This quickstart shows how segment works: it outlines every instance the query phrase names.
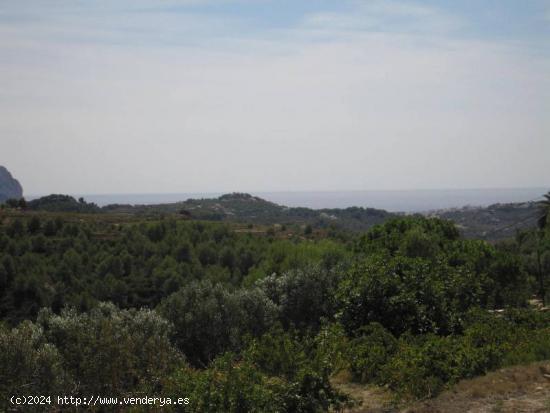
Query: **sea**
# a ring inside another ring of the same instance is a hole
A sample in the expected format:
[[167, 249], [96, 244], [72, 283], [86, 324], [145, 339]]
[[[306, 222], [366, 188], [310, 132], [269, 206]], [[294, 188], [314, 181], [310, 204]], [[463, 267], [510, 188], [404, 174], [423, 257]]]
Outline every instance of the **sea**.
[[[454, 208], [484, 206], [499, 203], [537, 201], [542, 199], [542, 195], [549, 191], [550, 187], [532, 187], [534, 188], [452, 189], [412, 190], [323, 191], [291, 191], [269, 192], [250, 192], [251, 194], [281, 205], [292, 207], [306, 207], [315, 209], [332, 208], [343, 208], [355, 206], [382, 209], [392, 212], [405, 212], [409, 213]], [[101, 206], [109, 204], [151, 204], [172, 203], [189, 199], [216, 198], [223, 193], [206, 193], [112, 194], [70, 194], [76, 197], [83, 197], [86, 201], [95, 203]]]

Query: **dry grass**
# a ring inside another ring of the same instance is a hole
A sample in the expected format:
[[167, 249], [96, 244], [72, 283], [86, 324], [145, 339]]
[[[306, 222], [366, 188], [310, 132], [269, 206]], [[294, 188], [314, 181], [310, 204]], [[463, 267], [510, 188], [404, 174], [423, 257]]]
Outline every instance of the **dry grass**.
[[395, 405], [391, 392], [383, 388], [374, 386], [351, 383], [349, 374], [344, 372], [333, 378], [333, 385], [343, 392], [349, 395], [359, 403], [354, 406], [343, 411], [346, 413], [498, 413], [550, 413], [550, 362], [542, 362], [524, 366], [518, 366], [502, 369], [477, 378], [462, 381], [437, 397], [433, 399], [405, 407]]
[[376, 386], [359, 384], [351, 382], [351, 375], [347, 372], [341, 372], [330, 381], [336, 388], [349, 396], [356, 401], [355, 405], [349, 408], [344, 409], [342, 413], [386, 413], [397, 412], [398, 410], [394, 405], [392, 395], [389, 391], [383, 388]]
[[484, 376], [468, 380], [463, 380], [451, 389], [432, 400], [420, 403], [405, 410], [406, 413], [541, 413], [550, 413], [550, 363], [545, 362], [524, 366], [519, 366], [502, 369]]

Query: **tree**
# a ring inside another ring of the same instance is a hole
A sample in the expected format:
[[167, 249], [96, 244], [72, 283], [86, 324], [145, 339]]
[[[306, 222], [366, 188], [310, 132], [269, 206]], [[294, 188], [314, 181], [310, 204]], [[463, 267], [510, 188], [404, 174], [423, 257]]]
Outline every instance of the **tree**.
[[16, 219], [7, 227], [6, 231], [7, 235], [11, 237], [11, 238], [20, 237], [25, 233], [25, 228], [21, 220], [20, 219]]
[[190, 283], [163, 301], [159, 308], [160, 313], [175, 326], [173, 340], [191, 363], [196, 366], [205, 366], [217, 356], [226, 351], [235, 351], [240, 349], [244, 337], [248, 334], [260, 334], [266, 330], [276, 316], [276, 307], [261, 290], [229, 292], [220, 284], [213, 284], [209, 281]]
[[67, 309], [63, 310], [60, 315], [56, 315], [50, 310], [43, 310], [39, 315], [37, 323], [43, 332], [47, 342], [55, 346], [62, 358], [65, 370], [78, 380], [77, 391], [84, 393], [109, 394], [116, 396], [127, 394], [135, 388], [149, 389], [156, 388], [164, 377], [183, 365], [183, 360], [169, 340], [171, 325], [154, 311], [146, 309], [120, 310], [112, 304], [102, 303], [89, 312], [78, 314], [75, 310]]
[[[41, 327], [26, 320], [16, 328], [9, 330], [0, 324], [0, 410], [5, 411], [13, 410], [13, 406], [9, 406], [9, 398], [14, 395], [20, 396], [31, 394], [44, 395], [68, 393], [75, 385], [70, 383], [70, 379], [63, 369], [63, 360], [57, 348], [46, 341]], [[25, 411], [43, 411], [43, 406], [25, 406]]]
[[548, 193], [544, 195], [544, 200], [538, 202], [539, 207], [541, 213], [537, 223], [539, 228], [542, 230], [546, 229], [548, 226], [548, 218], [550, 214], [550, 190]]
[[542, 256], [541, 245], [546, 231], [549, 227], [550, 203], [550, 191], [542, 197], [546, 198], [538, 203], [540, 211], [540, 215], [537, 224], [540, 231], [538, 235], [537, 250], [537, 275], [539, 286], [539, 293], [544, 305], [546, 304], [546, 300], [545, 277], [542, 271], [542, 262], [541, 258]]
[[452, 333], [460, 328], [460, 321], [467, 309], [479, 303], [482, 295], [482, 289], [475, 273], [463, 267], [453, 267], [443, 262], [431, 262], [427, 259], [404, 257], [395, 257], [391, 258], [373, 255], [354, 265], [347, 273], [339, 286], [337, 295], [342, 309], [340, 320], [349, 335], [356, 336], [360, 328], [372, 322], [378, 322], [396, 336], [409, 331], [415, 334], [433, 333], [444, 334]]
[[10, 198], [5, 201], [5, 204], [10, 208], [18, 208], [19, 206], [19, 200], [14, 198]]
[[35, 216], [27, 223], [27, 229], [30, 234], [35, 234], [39, 232], [41, 228], [41, 222], [39, 217]]
[[286, 327], [293, 326], [304, 329], [310, 328], [317, 331], [320, 327], [323, 319], [330, 319], [335, 316], [337, 304], [335, 294], [339, 280], [339, 274], [335, 271], [326, 270], [317, 265], [301, 269], [296, 269], [288, 271], [281, 275], [274, 274], [263, 279], [258, 284], [265, 293], [280, 309], [280, 321]]

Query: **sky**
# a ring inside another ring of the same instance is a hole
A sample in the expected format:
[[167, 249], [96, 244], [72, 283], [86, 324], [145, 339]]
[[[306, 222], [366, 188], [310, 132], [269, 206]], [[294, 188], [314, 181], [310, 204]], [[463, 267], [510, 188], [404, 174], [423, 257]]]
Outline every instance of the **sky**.
[[82, 194], [192, 192], [342, 190], [376, 190], [543, 187], [550, 182], [550, 0], [331, 0], [0, 0], [0, 160], [22, 184], [27, 194], [66, 193]]

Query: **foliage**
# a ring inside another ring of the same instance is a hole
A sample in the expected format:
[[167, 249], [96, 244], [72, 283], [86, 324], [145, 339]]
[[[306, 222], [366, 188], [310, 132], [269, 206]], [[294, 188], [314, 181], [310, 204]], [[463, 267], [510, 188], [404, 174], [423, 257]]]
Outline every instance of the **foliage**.
[[520, 258], [515, 255], [503, 252], [484, 242], [460, 240], [456, 229], [448, 222], [416, 217], [393, 220], [376, 228], [360, 239], [356, 246], [357, 253], [366, 252], [366, 257], [356, 262], [340, 284], [338, 294], [341, 310], [341, 321], [350, 335], [369, 322], [379, 322], [397, 337], [407, 331], [415, 334], [433, 333], [446, 334], [460, 331], [462, 318], [469, 309], [476, 306], [491, 308], [525, 305], [529, 295], [528, 278]]
[[206, 280], [230, 289], [253, 285], [257, 281], [273, 273], [280, 273], [316, 265], [329, 269], [339, 264], [348, 254], [341, 244], [329, 240], [301, 243], [246, 234], [237, 234], [224, 225], [170, 220], [133, 223], [124, 225], [92, 220], [72, 221], [58, 217], [40, 217], [33, 214], [26, 219], [16, 218], [6, 222], [0, 230], [0, 316], [13, 324], [25, 319], [34, 318], [41, 307], [50, 307], [56, 312], [68, 305], [84, 312], [101, 301], [110, 301], [123, 308], [156, 307], [163, 299], [196, 280]]
[[77, 380], [76, 392], [80, 394], [95, 394], [121, 396], [137, 388], [154, 389], [163, 377], [168, 374], [183, 361], [169, 341], [170, 324], [151, 310], [120, 310], [111, 304], [101, 304], [90, 312], [77, 314], [74, 310], [66, 310], [60, 315], [55, 315], [48, 311], [41, 312], [37, 324], [43, 329], [45, 339], [57, 349], [62, 358], [64, 370]]
[[280, 311], [279, 320], [287, 327], [292, 326], [302, 329], [318, 330], [323, 320], [328, 320], [334, 317], [337, 305], [334, 292], [337, 288], [340, 277], [337, 270], [326, 270], [319, 266], [287, 271], [281, 275], [274, 274], [260, 281], [259, 286], [265, 293], [278, 307]]
[[91, 213], [99, 212], [100, 209], [95, 203], [86, 203], [82, 197], [78, 200], [68, 195], [54, 194], [32, 200], [27, 203], [27, 207], [31, 210], [38, 210], [54, 212], [68, 212]]
[[209, 368], [200, 370], [189, 368], [180, 369], [167, 379], [165, 394], [174, 398], [184, 395], [190, 399], [191, 403], [187, 406], [178, 406], [177, 411], [193, 413], [209, 413], [226, 412], [230, 413], [261, 412], [272, 413], [284, 411], [284, 402], [285, 394], [290, 392], [287, 383], [280, 379], [268, 377], [257, 370], [254, 365], [247, 362], [240, 362], [233, 360], [233, 355], [227, 354], [216, 359]]
[[432, 257], [448, 243], [459, 239], [459, 233], [453, 222], [432, 218], [426, 218], [418, 216], [403, 218], [395, 218], [373, 228], [359, 240], [357, 248], [359, 252], [381, 252], [388, 253], [393, 256], [398, 255], [402, 255], [413, 258], [417, 257], [426, 258]]
[[372, 323], [368, 325], [360, 328], [355, 334], [355, 338], [350, 340], [348, 354], [350, 364], [350, 368], [354, 381], [363, 383], [370, 382], [378, 382], [383, 381], [380, 375], [382, 371], [382, 367], [387, 363], [397, 350], [397, 339], [379, 323]]
[[285, 396], [284, 411], [295, 412], [309, 412], [326, 411], [331, 407], [337, 407], [346, 402], [347, 398], [334, 390], [329, 381], [330, 375], [334, 370], [334, 362], [333, 355], [327, 352], [326, 342], [322, 339], [318, 340], [298, 337], [294, 331], [285, 331], [277, 325], [274, 329], [252, 342], [250, 346], [244, 353], [244, 359], [250, 361], [263, 372], [271, 376], [281, 377], [290, 384], [292, 390]]
[[[27, 321], [12, 330], [0, 326], [0, 409], [6, 411], [14, 406], [9, 405], [10, 396], [47, 395], [61, 393], [68, 388], [72, 381], [63, 368], [63, 360], [55, 346], [46, 341], [41, 327]], [[40, 409], [33, 409], [29, 406], [30, 411], [40, 411]]]
[[[300, 338], [292, 332], [286, 332], [279, 326], [264, 335], [252, 341], [240, 358], [229, 352], [218, 357], [205, 369], [183, 368], [171, 375], [165, 384], [165, 392], [169, 395], [179, 395], [184, 394], [192, 400], [189, 406], [179, 409], [186, 412], [316, 412], [342, 407], [349, 399], [337, 392], [330, 385], [329, 376], [332, 369], [328, 348], [333, 349], [327, 342], [327, 335], [313, 339]], [[334, 328], [330, 328], [326, 330], [334, 333]]]
[[[440, 336], [432, 334], [422, 335], [404, 335], [396, 341], [391, 339], [379, 326], [372, 330], [365, 341], [361, 340], [365, 335], [352, 342], [352, 366], [364, 366], [373, 365], [375, 374], [365, 375], [369, 370], [359, 370], [356, 379], [389, 386], [398, 394], [404, 397], [420, 398], [431, 397], [463, 378], [469, 378], [503, 366], [528, 363], [548, 359], [550, 355], [550, 316], [530, 310], [516, 311], [510, 310], [500, 317], [480, 310], [472, 310], [466, 317], [464, 333], [460, 335]], [[369, 341], [374, 344], [370, 350], [362, 344]], [[379, 344], [385, 339], [389, 344], [386, 348]]]
[[259, 290], [240, 291], [232, 293], [223, 288], [220, 284], [212, 285], [209, 281], [193, 283], [167, 298], [160, 307], [160, 313], [175, 325], [174, 341], [178, 347], [187, 357], [190, 362], [197, 366], [205, 366], [218, 355], [226, 351], [237, 351], [242, 347], [244, 338], [249, 334], [258, 335], [265, 331], [272, 323], [276, 317], [276, 306]]
[[[315, 412], [341, 408], [347, 399], [330, 384], [333, 374], [347, 368], [356, 382], [381, 384], [402, 397], [422, 398], [432, 396], [463, 378], [475, 376], [502, 366], [550, 358], [550, 315], [527, 308], [527, 298], [544, 286], [550, 248], [548, 231], [520, 233], [515, 241], [493, 245], [481, 240], [463, 240], [451, 222], [417, 216], [396, 218], [360, 236], [318, 227], [305, 237], [299, 226], [270, 226], [271, 231], [257, 232], [258, 227], [189, 221], [188, 214], [177, 219], [153, 217], [131, 218], [105, 214], [41, 213], [8, 209], [0, 224], [0, 396], [25, 388], [39, 393], [132, 395], [145, 393], [189, 397], [192, 402], [180, 411], [259, 411]], [[221, 198], [222, 208], [241, 203], [244, 209], [262, 201], [240, 194]], [[310, 211], [298, 209], [292, 213], [310, 219]]]
[[408, 331], [416, 335], [431, 332], [447, 334], [460, 328], [460, 319], [467, 308], [478, 303], [482, 292], [479, 283], [474, 274], [463, 268], [452, 267], [440, 261], [434, 262], [419, 258], [398, 257], [390, 258], [371, 256], [351, 269], [346, 279], [341, 283], [338, 294], [342, 310], [340, 318], [348, 333], [352, 335], [362, 326], [372, 322], [380, 323], [396, 336]]
[[548, 192], [548, 193], [544, 195], [544, 200], [540, 201], [538, 205], [540, 209], [540, 215], [537, 224], [540, 229], [545, 229], [548, 225], [549, 218], [550, 214], [550, 192]]

